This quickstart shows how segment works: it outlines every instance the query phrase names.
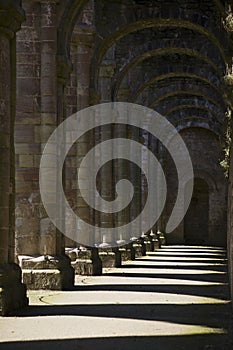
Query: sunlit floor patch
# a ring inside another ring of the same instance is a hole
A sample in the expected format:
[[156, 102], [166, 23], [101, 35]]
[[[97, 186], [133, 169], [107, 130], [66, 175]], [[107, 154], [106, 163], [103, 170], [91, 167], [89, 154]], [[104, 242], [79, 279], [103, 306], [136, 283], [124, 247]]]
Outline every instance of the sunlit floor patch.
[[[7, 324], [0, 320], [1, 337], [1, 341], [22, 340], [63, 339], [100, 337], [129, 336], [145, 336], [158, 334], [161, 336], [179, 335], [212, 334], [223, 334], [226, 332], [221, 328], [214, 328], [201, 326], [187, 325], [158, 321], [150, 321], [129, 319], [103, 318], [99, 317], [67, 316], [62, 315], [58, 316], [42, 316], [38, 318], [21, 318], [17, 319], [13, 318], [9, 318]], [[30, 323], [30, 332], [28, 327]]]
[[[173, 343], [179, 344], [174, 349], [207, 349], [226, 350], [231, 342], [227, 331], [230, 327], [231, 309], [229, 302], [225, 250], [204, 247], [188, 247], [178, 246], [164, 248], [134, 261], [125, 262], [121, 268], [104, 269], [104, 274], [100, 276], [76, 276], [76, 285], [73, 291], [29, 291], [30, 307], [18, 313], [16, 317], [0, 318], [0, 348], [12, 341], [12, 350], [15, 346], [14, 342], [34, 342], [39, 340], [52, 341], [62, 340], [67, 342], [68, 349], [70, 340], [74, 340], [73, 349], [82, 348], [82, 343], [77, 345], [76, 340], [84, 341], [93, 339], [94, 345], [98, 338], [110, 349], [117, 350], [124, 347], [117, 345], [121, 339], [129, 341], [135, 337], [141, 337], [140, 349], [150, 341], [150, 349], [173, 349]], [[92, 348], [86, 343], [85, 350]], [[195, 342], [198, 338], [197, 348]]]

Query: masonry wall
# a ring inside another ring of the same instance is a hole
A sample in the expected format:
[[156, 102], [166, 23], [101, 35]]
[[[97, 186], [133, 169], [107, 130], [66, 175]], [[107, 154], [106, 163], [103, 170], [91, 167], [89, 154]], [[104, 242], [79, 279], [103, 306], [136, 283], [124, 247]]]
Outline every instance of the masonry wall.
[[[223, 153], [220, 141], [213, 133], [203, 128], [189, 128], [181, 131], [181, 135], [189, 151], [193, 166], [194, 174], [194, 178], [196, 178], [204, 180], [208, 186], [209, 196], [209, 210], [208, 233], [208, 240], [204, 243], [207, 245], [226, 246], [226, 242], [227, 230], [226, 225], [227, 203], [227, 180], [225, 177], [223, 168], [219, 165], [223, 157]], [[167, 217], [169, 216], [175, 202], [177, 190], [177, 179], [174, 164], [173, 165], [170, 158], [166, 164], [166, 168], [168, 184]], [[177, 243], [184, 244], [185, 240], [184, 234], [185, 230], [184, 219], [177, 229], [173, 232], [167, 235], [168, 243]], [[202, 214], [200, 206], [200, 217]]]

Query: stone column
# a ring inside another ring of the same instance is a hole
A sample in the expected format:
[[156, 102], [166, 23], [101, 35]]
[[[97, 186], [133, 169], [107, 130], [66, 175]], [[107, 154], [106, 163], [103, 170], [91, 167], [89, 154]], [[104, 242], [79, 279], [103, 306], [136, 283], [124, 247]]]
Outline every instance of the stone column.
[[[40, 10], [40, 30], [38, 36], [38, 40], [40, 44], [39, 58], [40, 70], [39, 68], [40, 79], [37, 88], [40, 98], [40, 104], [39, 108], [40, 114], [40, 124], [36, 126], [33, 142], [37, 143], [40, 147], [40, 153], [42, 153], [45, 144], [53, 131], [61, 122], [64, 116], [64, 88], [63, 79], [58, 78], [59, 71], [57, 67], [57, 0], [49, 0], [45, 1], [38, 1], [36, 10]], [[34, 248], [28, 256], [22, 256], [23, 252], [26, 247], [22, 246], [19, 258], [21, 266], [23, 270], [23, 280], [30, 289], [51, 289], [55, 290], [68, 289], [72, 287], [74, 282], [74, 271], [70, 264], [70, 259], [65, 255], [64, 242], [64, 237], [51, 222], [43, 208], [42, 202], [40, 203], [37, 217], [38, 233], [31, 236], [37, 239], [37, 243]], [[65, 66], [60, 70], [63, 77], [66, 72]], [[34, 185], [34, 190], [39, 191], [38, 184], [38, 180]], [[35, 16], [35, 10], [33, 7], [31, 10]], [[39, 174], [39, 167], [36, 169]]]
[[14, 129], [15, 107], [15, 67], [16, 63], [15, 56], [15, 34], [20, 28], [21, 23], [24, 19], [24, 14], [19, 1], [12, 2], [6, 6], [6, 2], [0, 0], [0, 90], [0, 116], [1, 120], [0, 131], [0, 192], [0, 315], [5, 315], [19, 308], [27, 305], [26, 288], [21, 282], [21, 271], [18, 265], [14, 263], [13, 249], [14, 245], [14, 228], [12, 220], [12, 215], [14, 218]]
[[[99, 87], [99, 93], [101, 97], [101, 102], [111, 102], [112, 98], [112, 79], [114, 75], [115, 65], [115, 53], [113, 48], [108, 54], [107, 59], [103, 63], [100, 68], [99, 79], [98, 83]], [[121, 266], [121, 253], [117, 246], [113, 250], [109, 243], [113, 240], [107, 233], [102, 239], [102, 243], [99, 245], [100, 249], [100, 257], [102, 260], [103, 267], [113, 266], [117, 267]], [[115, 186], [114, 179], [115, 175], [111, 163], [109, 163], [101, 169], [101, 174], [99, 180], [102, 198], [103, 198], [110, 203], [114, 200]], [[121, 219], [115, 215], [112, 214], [100, 213], [99, 221], [101, 226], [106, 227], [113, 227], [116, 223], [116, 221]], [[109, 126], [104, 126], [99, 128], [99, 137], [101, 142], [103, 142], [114, 137], [114, 134], [120, 132], [114, 130]], [[112, 150], [110, 149], [103, 149], [104, 152], [111, 154]], [[105, 157], [103, 153], [99, 156]], [[115, 236], [115, 243], [118, 239]], [[118, 165], [116, 167], [118, 170]]]
[[[78, 24], [74, 29], [72, 37], [72, 57], [73, 71], [71, 75], [71, 82], [67, 89], [69, 94], [68, 97], [69, 101], [67, 110], [71, 111], [76, 103], [73, 113], [89, 106], [90, 104], [90, 65], [92, 54], [94, 38], [94, 28], [88, 21], [88, 25], [84, 26]], [[67, 163], [67, 173], [75, 174], [74, 179], [68, 178], [66, 183], [70, 201], [75, 204], [78, 210], [78, 214], [84, 220], [91, 223], [94, 227], [95, 223], [95, 216], [92, 210], [83, 199], [77, 183], [77, 170], [89, 149], [94, 145], [93, 132], [91, 132], [87, 135], [83, 135], [77, 142], [77, 145], [72, 154], [71, 154]], [[102, 272], [102, 263], [99, 257], [97, 248], [92, 248], [80, 246], [83, 242], [74, 243], [80, 248], [66, 249], [67, 253], [72, 258], [72, 265], [75, 269], [75, 273], [80, 275], [100, 275]], [[86, 174], [91, 170], [82, 168], [82, 175], [85, 179]], [[90, 189], [88, 183], [82, 190], [89, 193]], [[66, 223], [66, 228], [70, 229], [69, 226], [70, 224], [68, 219]], [[84, 15], [82, 19], [82, 24], [88, 16]], [[72, 241], [66, 238], [66, 244], [72, 243]], [[93, 11], [93, 8], [85, 9], [88, 11]], [[73, 106], [70, 105], [71, 100]]]

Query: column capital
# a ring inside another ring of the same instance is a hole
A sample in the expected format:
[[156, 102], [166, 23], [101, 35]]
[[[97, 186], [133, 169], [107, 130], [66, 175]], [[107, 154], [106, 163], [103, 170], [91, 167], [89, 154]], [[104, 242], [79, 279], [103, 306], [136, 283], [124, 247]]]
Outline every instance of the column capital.
[[21, 1], [19, 0], [0, 0], [0, 31], [7, 33], [10, 37], [14, 37], [14, 34], [20, 29], [21, 25], [21, 23], [25, 20], [25, 16], [24, 11], [21, 6]]

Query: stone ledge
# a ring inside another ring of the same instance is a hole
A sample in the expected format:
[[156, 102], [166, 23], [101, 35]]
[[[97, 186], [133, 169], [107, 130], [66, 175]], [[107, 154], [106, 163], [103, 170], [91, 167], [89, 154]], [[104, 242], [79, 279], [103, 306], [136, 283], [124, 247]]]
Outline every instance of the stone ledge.
[[66, 276], [64, 276], [65, 271], [61, 271], [57, 269], [43, 269], [29, 270], [23, 269], [22, 271], [23, 281], [27, 286], [28, 289], [38, 290], [41, 289], [58, 290], [62, 290], [64, 287], [64, 277], [66, 280]]
[[74, 270], [70, 263], [70, 259], [66, 256], [41, 256], [37, 257], [23, 256], [18, 256], [22, 270], [23, 282], [27, 285], [28, 289], [33, 289], [37, 290], [40, 289], [63, 290], [68, 290], [73, 288], [74, 282]]

